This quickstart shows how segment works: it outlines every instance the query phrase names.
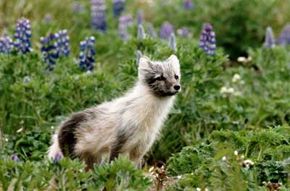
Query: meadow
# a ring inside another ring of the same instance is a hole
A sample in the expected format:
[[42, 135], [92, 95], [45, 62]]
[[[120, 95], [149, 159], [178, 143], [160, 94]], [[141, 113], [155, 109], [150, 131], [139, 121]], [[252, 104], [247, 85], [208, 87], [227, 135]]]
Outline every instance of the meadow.
[[[116, 190], [221, 191], [290, 191], [290, 5], [290, 0], [175, 0], [165, 1], [135, 0], [116, 0], [112, 1], [96, 0], [61, 0], [1, 0], [0, 5], [0, 177], [0, 190]], [[66, 118], [69, 114], [120, 96], [133, 85], [137, 77], [138, 58], [143, 54], [154, 60], [163, 60], [175, 53], [180, 61], [182, 75], [181, 79], [182, 89], [158, 139], [149, 153], [145, 156], [142, 168], [138, 169], [128, 159], [121, 157], [110, 163], [95, 167], [93, 170], [86, 172], [84, 163], [66, 158], [49, 160], [46, 156], [52, 134], [60, 122]]]

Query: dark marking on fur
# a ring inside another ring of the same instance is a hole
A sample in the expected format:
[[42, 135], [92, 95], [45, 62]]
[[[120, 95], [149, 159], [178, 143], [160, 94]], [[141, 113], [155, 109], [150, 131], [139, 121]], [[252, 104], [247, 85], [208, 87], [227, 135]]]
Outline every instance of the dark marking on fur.
[[75, 157], [74, 150], [75, 145], [77, 140], [76, 141], [75, 132], [76, 128], [78, 128], [80, 124], [81, 123], [86, 120], [86, 115], [87, 114], [79, 112], [81, 113], [76, 113], [71, 116], [71, 118], [64, 122], [60, 128], [60, 130], [58, 134], [58, 139], [60, 148], [62, 152], [65, 156], [68, 156], [73, 158]]
[[125, 131], [119, 130], [117, 135], [116, 142], [113, 144], [110, 155], [110, 161], [111, 161], [118, 157], [118, 156], [121, 152], [121, 150], [127, 141], [130, 138], [130, 134], [129, 136]]
[[101, 159], [96, 156], [95, 156], [90, 153], [82, 153], [82, 156], [81, 154], [80, 158], [85, 161], [86, 165], [86, 171], [93, 169], [94, 165], [94, 164], [99, 163], [100, 163]]
[[[173, 84], [171, 83], [165, 78], [161, 80], [158, 79], [160, 78], [156, 78], [155, 79], [154, 74], [147, 74], [145, 81], [148, 85], [152, 91], [156, 96], [163, 97], [172, 96], [176, 94], [178, 92], [172, 92], [170, 91], [171, 87]], [[162, 83], [164, 84], [161, 84]]]

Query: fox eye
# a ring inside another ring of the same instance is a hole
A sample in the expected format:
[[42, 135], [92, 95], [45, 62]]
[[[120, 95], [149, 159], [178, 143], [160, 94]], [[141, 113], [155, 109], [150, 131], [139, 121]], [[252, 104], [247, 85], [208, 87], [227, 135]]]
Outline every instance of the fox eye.
[[160, 75], [160, 76], [155, 78], [155, 80], [160, 81], [165, 81], [167, 79], [162, 75], [164, 74]]
[[175, 74], [174, 77], [177, 81], [179, 78], [179, 76]]

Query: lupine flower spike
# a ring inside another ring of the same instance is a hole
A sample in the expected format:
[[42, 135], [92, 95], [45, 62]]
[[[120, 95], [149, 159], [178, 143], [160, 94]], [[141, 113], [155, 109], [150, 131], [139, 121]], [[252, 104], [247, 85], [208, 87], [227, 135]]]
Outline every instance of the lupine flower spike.
[[202, 32], [200, 36], [200, 48], [202, 48], [205, 52], [206, 54], [210, 55], [214, 55], [215, 53], [216, 47], [216, 43], [215, 32], [213, 30], [213, 26], [207, 23], [203, 25], [203, 27]]
[[141, 10], [140, 9], [137, 13], [137, 25], [143, 24], [143, 11]]
[[115, 17], [119, 17], [121, 15], [125, 8], [125, 0], [113, 0], [113, 13]]
[[78, 14], [84, 12], [85, 10], [83, 5], [79, 2], [74, 2], [72, 5], [72, 10], [73, 12]]
[[152, 24], [150, 23], [149, 22], [147, 29], [148, 36], [155, 38], [157, 37], [157, 34]]
[[13, 48], [13, 43], [11, 38], [7, 36], [4, 36], [0, 37], [0, 53], [2, 53], [7, 54], [11, 52]]
[[17, 154], [13, 154], [11, 157], [11, 161], [12, 160], [16, 162], [19, 162], [20, 160]]
[[80, 42], [80, 47], [79, 64], [80, 68], [86, 71], [92, 71], [94, 67], [95, 57], [96, 52], [95, 49], [95, 39], [92, 35], [91, 37], [87, 38], [83, 41]]
[[43, 22], [46, 24], [48, 24], [52, 22], [53, 18], [51, 14], [46, 14], [43, 19]]
[[169, 46], [175, 53], [177, 51], [176, 42], [176, 38], [174, 33], [171, 33], [169, 40]]
[[178, 37], [179, 36], [186, 38], [191, 36], [191, 34], [188, 28], [184, 27], [183, 27], [177, 30]]
[[268, 48], [272, 48], [275, 47], [275, 39], [272, 28], [271, 27], [267, 27], [266, 32], [265, 38], [264, 47]]
[[46, 37], [42, 37], [40, 38], [41, 46], [41, 51], [44, 61], [48, 64], [47, 69], [50, 71], [54, 69], [56, 63], [56, 59], [60, 56], [58, 56], [58, 52], [56, 47], [56, 43], [57, 35], [53, 34], [51, 34]]
[[56, 36], [56, 46], [55, 44], [57, 51], [59, 57], [65, 56], [69, 56], [70, 53], [69, 38], [67, 31], [68, 30], [62, 30], [55, 34]]
[[290, 43], [290, 24], [289, 24], [285, 26], [282, 31], [278, 40], [278, 43], [281, 45], [286, 46], [284, 45], [289, 45]]
[[128, 28], [131, 24], [132, 26], [132, 16], [130, 15], [124, 15], [119, 18], [119, 24], [118, 29], [120, 38], [124, 41], [130, 40], [129, 39], [130, 37], [128, 32]]
[[105, 11], [106, 10], [105, 1], [103, 0], [91, 0], [91, 20], [92, 28], [100, 31], [105, 32], [107, 28], [106, 18]]
[[31, 52], [32, 48], [31, 47], [31, 28], [30, 21], [27, 19], [23, 18], [23, 19], [18, 20], [16, 26], [16, 31], [14, 35], [15, 40], [14, 42], [14, 46], [17, 52], [19, 52], [23, 54], [25, 54], [29, 52]]
[[183, 5], [184, 9], [186, 10], [190, 10], [194, 8], [194, 4], [193, 4], [192, 0], [184, 0]]
[[146, 38], [146, 34], [145, 34], [143, 26], [140, 24], [138, 26], [137, 39], [142, 40], [144, 40]]
[[160, 38], [167, 40], [170, 38], [171, 33], [175, 32], [174, 31], [173, 26], [168, 22], [164, 22], [161, 27], [160, 30]]

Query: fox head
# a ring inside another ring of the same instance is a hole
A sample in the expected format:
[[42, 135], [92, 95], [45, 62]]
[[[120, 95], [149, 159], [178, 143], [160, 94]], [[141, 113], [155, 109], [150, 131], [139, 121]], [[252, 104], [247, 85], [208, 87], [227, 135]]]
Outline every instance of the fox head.
[[138, 76], [139, 79], [144, 85], [149, 87], [153, 94], [159, 97], [161, 97], [172, 96], [176, 94], [181, 90], [180, 79], [181, 78], [180, 73], [180, 66], [178, 58], [174, 55], [171, 55], [167, 60], [163, 61], [152, 61], [147, 57], [143, 56], [139, 59]]

